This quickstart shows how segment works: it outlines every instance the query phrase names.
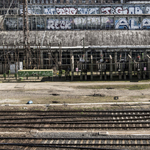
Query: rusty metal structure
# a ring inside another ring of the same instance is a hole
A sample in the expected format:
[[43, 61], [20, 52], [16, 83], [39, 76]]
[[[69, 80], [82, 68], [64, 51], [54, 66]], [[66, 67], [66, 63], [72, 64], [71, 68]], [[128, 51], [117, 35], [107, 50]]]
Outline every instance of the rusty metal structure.
[[[1, 30], [0, 35], [1, 39], [0, 44], [0, 73], [7, 73], [10, 69], [16, 74], [22, 63], [22, 69], [53, 69], [60, 72], [65, 69], [66, 75], [70, 74], [70, 80], [93, 80], [134, 79], [132, 78], [145, 79], [150, 78], [150, 60], [149, 56], [150, 52], [150, 42], [149, 38], [150, 32], [149, 33], [150, 25], [150, 4], [144, 3], [136, 4], [132, 4], [132, 1], [122, 0], [44, 0], [6, 0], [0, 2], [0, 26]], [[14, 72], [11, 67], [15, 66]]]
[[[31, 56], [30, 48], [29, 34], [29, 30], [28, 15], [28, 2], [29, 1], [25, 0], [23, 2], [23, 28], [24, 42], [23, 40], [24, 46], [24, 53], [25, 51], [24, 55], [26, 58], [26, 68], [28, 69], [29, 64], [28, 63], [29, 53]], [[31, 57], [30, 58], [30, 66], [31, 64]]]

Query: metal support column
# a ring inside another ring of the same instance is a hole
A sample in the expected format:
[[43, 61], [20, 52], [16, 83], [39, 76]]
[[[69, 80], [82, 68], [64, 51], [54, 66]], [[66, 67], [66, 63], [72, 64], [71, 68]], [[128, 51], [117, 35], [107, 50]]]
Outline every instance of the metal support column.
[[132, 78], [132, 58], [128, 53], [129, 61], [129, 74], [128, 72], [129, 76], [130, 81]]
[[113, 70], [112, 61], [112, 57], [113, 56], [109, 55], [110, 63], [110, 80], [112, 80], [112, 74]]
[[72, 51], [71, 53], [71, 81], [73, 81], [74, 73], [74, 57]]
[[93, 80], [93, 55], [91, 53], [91, 80]]
[[42, 49], [40, 53], [41, 57], [41, 69], [43, 69], [43, 51]]
[[117, 70], [117, 52], [115, 52], [115, 56], [114, 58], [115, 60], [114, 59], [115, 65], [115, 73]]
[[28, 0], [23, 0], [23, 29], [24, 39], [23, 37], [24, 50], [25, 54], [24, 52], [24, 57], [26, 54], [26, 68], [27, 70], [29, 65], [28, 62], [29, 56], [31, 58], [31, 53], [30, 56], [29, 55], [30, 51], [30, 47], [29, 42], [30, 44], [29, 37], [29, 32], [28, 17]]
[[150, 56], [148, 54], [147, 56], [148, 62], [148, 66], [147, 71], [148, 77], [150, 80]]

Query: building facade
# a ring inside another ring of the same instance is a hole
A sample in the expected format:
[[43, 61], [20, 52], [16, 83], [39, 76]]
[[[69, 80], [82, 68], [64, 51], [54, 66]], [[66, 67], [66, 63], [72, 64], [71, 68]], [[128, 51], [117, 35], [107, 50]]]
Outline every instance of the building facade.
[[[131, 78], [133, 70], [137, 78], [149, 78], [150, 68], [149, 64], [150, 36], [150, 4], [144, 1], [142, 2], [125, 0], [55, 0], [29, 0], [28, 3], [29, 29], [30, 30], [29, 43], [31, 50], [29, 54], [24, 54], [23, 39], [23, 5], [21, 1], [13, 0], [6, 0], [1, 2], [0, 7], [0, 15], [1, 29], [0, 36], [2, 40], [0, 42], [0, 51], [1, 55], [0, 60], [0, 72], [3, 73], [9, 70], [10, 64], [17, 62], [23, 62], [24, 66], [24, 69], [31, 69], [35, 68], [40, 69], [69, 70], [73, 72], [80, 70], [80, 75], [87, 75], [87, 72], [98, 72], [101, 80], [107, 78], [108, 75], [111, 80], [113, 76], [117, 75], [122, 79]], [[138, 70], [141, 70], [139, 75]], [[141, 75], [145, 73], [144, 77]]]

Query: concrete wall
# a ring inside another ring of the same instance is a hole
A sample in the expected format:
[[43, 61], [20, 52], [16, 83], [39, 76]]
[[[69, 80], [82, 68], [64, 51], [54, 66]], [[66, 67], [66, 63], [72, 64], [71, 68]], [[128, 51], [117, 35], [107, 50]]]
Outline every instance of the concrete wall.
[[[47, 41], [53, 43], [52, 46], [58, 46], [57, 42], [58, 43], [62, 42], [62, 46], [82, 46], [82, 42], [81, 39], [85, 38], [85, 46], [92, 45], [140, 45], [150, 45], [150, 31], [148, 30], [84, 30], [80, 31], [31, 31], [30, 34], [30, 41], [31, 45], [35, 45], [35, 43], [40, 43], [43, 41], [44, 44], [42, 45], [46, 45]], [[2, 46], [4, 40], [5, 43], [13, 44], [15, 40], [16, 41], [21, 44], [23, 41], [23, 32], [21, 31], [2, 31], [4, 32], [0, 32], [0, 46]]]

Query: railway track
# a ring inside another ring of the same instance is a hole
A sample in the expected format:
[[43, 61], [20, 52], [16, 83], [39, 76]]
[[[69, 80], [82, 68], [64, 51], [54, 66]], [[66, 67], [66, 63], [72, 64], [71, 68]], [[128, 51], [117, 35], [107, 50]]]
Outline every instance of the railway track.
[[132, 138], [114, 138], [110, 137], [92, 138], [24, 138], [16, 137], [14, 138], [0, 138], [0, 147], [4, 149], [7, 148], [20, 149], [18, 148], [28, 149], [32, 149], [34, 146], [34, 150], [37, 149], [37, 150], [41, 149], [50, 148], [56, 149], [54, 148], [73, 149], [95, 149], [100, 150], [104, 149], [118, 150], [137, 149], [140, 147], [140, 148], [145, 150], [150, 148], [150, 138], [136, 138], [138, 137]]
[[150, 128], [150, 111], [148, 110], [138, 110], [132, 111], [134, 110], [130, 111], [59, 111], [61, 112], [57, 111], [56, 112], [52, 111], [6, 111], [0, 111], [0, 128], [14, 128], [41, 129], [71, 129], [131, 129], [136, 128], [134, 129], [139, 129], [143, 128], [146, 129]]
[[[82, 130], [89, 129], [102, 129], [106, 130], [110, 129], [114, 129], [118, 130], [119, 129], [123, 130], [130, 129], [150, 129], [150, 110], [120, 111], [77, 111], [0, 111], [0, 131], [5, 131], [3, 130], [10, 131], [8, 130], [14, 131], [15, 128], [18, 133], [18, 128], [21, 132], [25, 131], [29, 131], [32, 129], [51, 129], [64, 130], [75, 129], [79, 130], [84, 129]], [[41, 150], [50, 149], [55, 150], [59, 149], [63, 150], [67, 149], [68, 150], [73, 149], [108, 150], [150, 150], [150, 136], [140, 137], [120, 137], [104, 136], [100, 136], [90, 135], [89, 137], [85, 136], [78, 137], [74, 137], [74, 134], [64, 137], [58, 136], [54, 137], [48, 136], [48, 138], [39, 137], [43, 134], [36, 132], [39, 134], [30, 134], [30, 137], [0, 137], [0, 149], [6, 150], [10, 149], [19, 150], [23, 149], [28, 150]]]

